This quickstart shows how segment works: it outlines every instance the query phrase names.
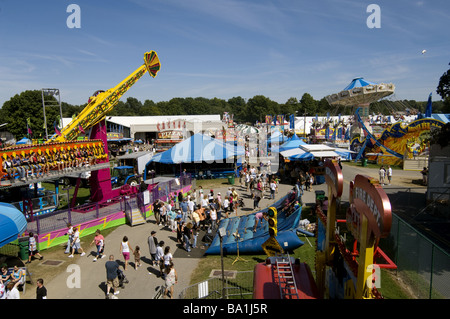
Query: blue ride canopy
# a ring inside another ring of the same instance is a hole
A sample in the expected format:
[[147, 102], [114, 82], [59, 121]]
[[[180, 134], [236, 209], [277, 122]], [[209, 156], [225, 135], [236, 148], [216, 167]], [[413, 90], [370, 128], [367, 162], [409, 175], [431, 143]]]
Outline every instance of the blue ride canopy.
[[27, 228], [27, 222], [25, 216], [15, 207], [11, 204], [5, 203], [0, 203], [0, 248], [7, 244], [17, 239], [18, 235], [23, 233]]
[[[236, 238], [233, 234], [237, 231], [240, 237], [239, 244], [239, 253], [246, 254], [265, 254], [262, 245], [269, 237], [267, 221], [263, 221], [263, 226], [258, 223], [257, 231], [253, 233], [253, 229], [255, 222], [256, 212], [248, 215], [228, 218], [222, 220], [219, 224], [219, 229], [225, 226], [226, 234], [223, 239], [223, 248], [224, 254], [237, 254], [237, 243]], [[297, 234], [297, 230], [301, 215], [301, 205], [296, 211], [293, 207], [297, 198], [295, 191], [291, 191], [286, 196], [279, 200], [271, 206], [277, 208], [277, 234], [276, 238], [281, 247], [286, 251], [291, 251], [305, 244], [300, 240]], [[220, 254], [220, 240], [218, 231], [206, 253], [211, 255]], [[259, 211], [262, 212], [268, 212], [268, 207]]]
[[345, 88], [343, 89], [344, 91], [359, 87], [364, 87], [370, 85], [377, 85], [377, 83], [365, 80], [361, 77], [359, 77], [354, 79], [353, 79], [351, 83]]

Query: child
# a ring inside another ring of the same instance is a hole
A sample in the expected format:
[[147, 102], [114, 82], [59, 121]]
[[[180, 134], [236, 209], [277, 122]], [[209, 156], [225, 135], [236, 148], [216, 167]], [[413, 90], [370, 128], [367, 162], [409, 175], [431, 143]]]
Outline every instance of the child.
[[139, 268], [141, 265], [141, 260], [140, 262], [141, 256], [140, 247], [138, 246], [137, 245], [133, 253], [134, 254], [135, 262], [135, 269], [136, 271], [138, 266]]
[[36, 255], [40, 258], [38, 259], [42, 261], [43, 257], [39, 252], [37, 249], [36, 240], [34, 237], [34, 235], [31, 231], [29, 234], [29, 257], [27, 262], [26, 262], [27, 264], [31, 262], [31, 258]]
[[192, 248], [197, 248], [197, 239], [199, 234], [199, 230], [197, 225], [194, 224], [193, 229], [193, 241]]

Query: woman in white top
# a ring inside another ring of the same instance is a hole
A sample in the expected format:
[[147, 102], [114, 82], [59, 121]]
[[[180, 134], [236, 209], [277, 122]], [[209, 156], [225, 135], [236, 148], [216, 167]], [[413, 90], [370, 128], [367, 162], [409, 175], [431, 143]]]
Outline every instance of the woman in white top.
[[202, 208], [206, 208], [207, 207], [209, 202], [208, 201], [208, 195], [205, 194], [202, 199], [201, 202], [201, 204]]
[[134, 253], [131, 245], [129, 244], [127, 235], [126, 237], [125, 235], [123, 238], [123, 240], [120, 246], [120, 252], [123, 256], [125, 261], [124, 270], [127, 270], [128, 261], [130, 257], [130, 252], [133, 253]]
[[[173, 265], [172, 261], [166, 269], [165, 274], [166, 272], [165, 285], [165, 291], [164, 295], [170, 298], [171, 299], [173, 298], [173, 287], [177, 282], [178, 281], [177, 274], [173, 266]], [[170, 290], [170, 297], [168, 294]]]
[[17, 288], [18, 287], [15, 287], [14, 283], [11, 282], [7, 284], [6, 300], [7, 299], [20, 299], [20, 294]]
[[[172, 261], [172, 254], [170, 252], [170, 246], [166, 246], [164, 250], [164, 254], [163, 259], [164, 267], [167, 271], [167, 269]], [[164, 275], [165, 276], [165, 272]], [[165, 279], [165, 277], [163, 278]]]
[[228, 218], [228, 214], [229, 208], [230, 203], [228, 197], [225, 197], [225, 198], [223, 202], [223, 211], [225, 212], [226, 218]]

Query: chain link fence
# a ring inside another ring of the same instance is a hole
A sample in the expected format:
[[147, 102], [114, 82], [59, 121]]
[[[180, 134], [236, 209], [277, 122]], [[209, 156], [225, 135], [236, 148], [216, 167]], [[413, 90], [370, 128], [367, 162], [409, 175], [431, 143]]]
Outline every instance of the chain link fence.
[[417, 299], [450, 299], [450, 254], [438, 246], [405, 221], [393, 213], [392, 220], [392, 224], [390, 237], [382, 243], [381, 248], [392, 257], [397, 266], [397, 274], [402, 281], [409, 286], [410, 290]]

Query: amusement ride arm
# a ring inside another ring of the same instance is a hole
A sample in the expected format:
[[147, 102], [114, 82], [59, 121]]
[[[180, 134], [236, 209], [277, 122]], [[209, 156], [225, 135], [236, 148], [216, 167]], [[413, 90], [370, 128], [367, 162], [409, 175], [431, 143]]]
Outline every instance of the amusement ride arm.
[[96, 91], [92, 97], [90, 97], [88, 104], [70, 123], [61, 130], [61, 134], [52, 136], [47, 142], [48, 143], [62, 142], [74, 140], [82, 133], [88, 130], [93, 126], [105, 118], [106, 114], [112, 110], [122, 96], [133, 85], [148, 71], [150, 75], [154, 78], [160, 69], [160, 62], [156, 52], [151, 51], [144, 54], [144, 64], [137, 69], [115, 87], [105, 91]]

